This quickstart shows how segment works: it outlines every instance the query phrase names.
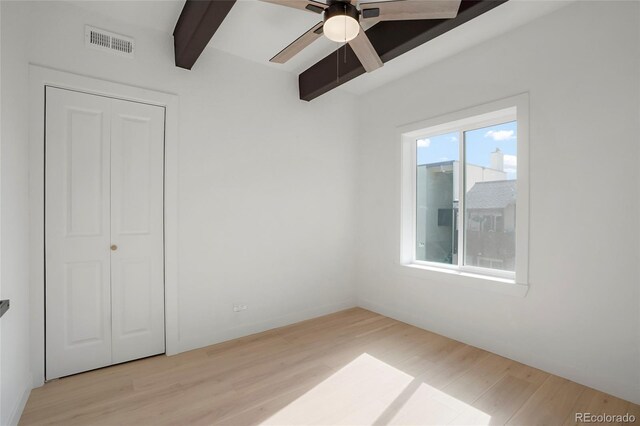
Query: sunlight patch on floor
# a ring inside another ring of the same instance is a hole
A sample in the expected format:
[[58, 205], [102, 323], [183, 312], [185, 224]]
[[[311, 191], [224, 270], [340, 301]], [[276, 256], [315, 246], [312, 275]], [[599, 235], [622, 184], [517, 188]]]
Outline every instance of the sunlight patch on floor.
[[443, 392], [425, 383], [419, 383], [416, 390], [410, 396], [397, 410], [387, 424], [406, 425], [432, 425], [453, 424], [476, 425], [489, 425], [491, 416]]
[[473, 420], [474, 424], [489, 424], [490, 416], [455, 398], [368, 354], [364, 353], [343, 367], [331, 376], [266, 420], [264, 425], [355, 424], [440, 424], [454, 422], [460, 417]]

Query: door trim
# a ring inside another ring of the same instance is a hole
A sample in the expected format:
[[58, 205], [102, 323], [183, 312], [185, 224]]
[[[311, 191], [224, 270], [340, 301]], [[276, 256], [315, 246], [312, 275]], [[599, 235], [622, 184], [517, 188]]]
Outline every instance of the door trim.
[[50, 86], [102, 96], [165, 107], [164, 198], [165, 337], [165, 347], [167, 356], [182, 352], [179, 335], [178, 290], [178, 119], [179, 100], [178, 95], [103, 80], [30, 64], [29, 69], [29, 173], [30, 245], [29, 249], [30, 293], [30, 321], [31, 367], [34, 388], [43, 385], [45, 378], [45, 335], [44, 240], [44, 167], [45, 113], [45, 87]]

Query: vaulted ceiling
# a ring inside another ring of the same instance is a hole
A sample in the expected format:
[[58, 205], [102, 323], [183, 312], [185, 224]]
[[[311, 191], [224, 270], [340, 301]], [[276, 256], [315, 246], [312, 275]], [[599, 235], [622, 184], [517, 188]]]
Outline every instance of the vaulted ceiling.
[[[207, 45], [206, 49], [216, 49], [292, 73], [293, 79], [336, 50], [337, 44], [322, 37], [285, 64], [271, 64], [269, 59], [319, 20], [317, 15], [261, 2], [256, 0], [237, 0]], [[364, 93], [409, 73], [489, 39], [566, 5], [571, 1], [539, 1], [511, 0], [395, 58], [374, 72], [360, 75], [340, 87], [357, 94]], [[184, 0], [168, 1], [81, 1], [71, 1], [78, 6], [132, 24], [167, 33], [172, 33], [184, 5]]]

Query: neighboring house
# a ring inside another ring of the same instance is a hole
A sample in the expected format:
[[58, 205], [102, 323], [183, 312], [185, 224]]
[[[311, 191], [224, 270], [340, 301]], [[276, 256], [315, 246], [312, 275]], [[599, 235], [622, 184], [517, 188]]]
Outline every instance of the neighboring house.
[[[491, 168], [468, 164], [465, 171], [467, 194], [467, 231], [466, 264], [470, 265], [503, 269], [512, 269], [515, 256], [514, 244], [515, 204], [515, 180], [507, 180], [507, 174], [503, 169], [503, 153], [497, 149], [491, 155]], [[416, 259], [444, 263], [457, 263], [458, 219], [459, 186], [457, 181], [459, 161], [448, 161], [419, 165], [417, 169], [417, 182]], [[496, 232], [503, 233], [498, 237], [494, 236]]]
[[466, 225], [467, 231], [466, 264], [476, 266], [498, 269], [514, 270], [515, 264], [515, 232], [516, 210], [516, 180], [511, 180], [478, 182], [468, 191], [466, 199]]

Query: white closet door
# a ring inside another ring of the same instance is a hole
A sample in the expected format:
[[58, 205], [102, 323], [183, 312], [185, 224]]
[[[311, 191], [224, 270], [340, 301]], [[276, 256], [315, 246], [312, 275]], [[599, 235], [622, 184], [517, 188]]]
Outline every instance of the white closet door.
[[46, 273], [46, 377], [51, 379], [164, 352], [163, 176], [164, 134], [164, 108], [53, 88], [46, 88], [45, 245]]
[[111, 164], [111, 257], [113, 362], [117, 363], [165, 352], [164, 327], [163, 197], [164, 113], [164, 108], [137, 103], [112, 100]]
[[46, 377], [50, 379], [108, 365], [112, 363], [111, 346], [110, 257], [110, 121], [111, 99], [52, 88], [46, 88], [46, 154], [45, 195], [46, 297]]

